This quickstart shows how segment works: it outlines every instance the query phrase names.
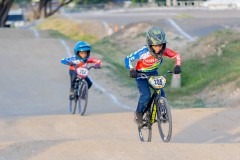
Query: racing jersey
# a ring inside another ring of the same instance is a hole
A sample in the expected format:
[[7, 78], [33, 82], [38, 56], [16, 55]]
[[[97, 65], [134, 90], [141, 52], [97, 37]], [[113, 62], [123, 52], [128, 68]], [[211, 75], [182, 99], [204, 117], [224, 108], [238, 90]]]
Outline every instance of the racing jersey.
[[[159, 60], [154, 57], [149, 51], [147, 46], [144, 46], [144, 47], [128, 56], [125, 59], [125, 67], [128, 69], [133, 68], [132, 64], [130, 63], [136, 60], [138, 60], [136, 64], [136, 71], [143, 72], [152, 72], [156, 71], [161, 64], [162, 63], [162, 59]], [[180, 54], [168, 48], [166, 48], [164, 54], [163, 52], [163, 57], [165, 56], [175, 59], [175, 65], [177, 65], [181, 66], [181, 59]]]
[[61, 63], [66, 65], [70, 65], [70, 70], [75, 70], [75, 67], [72, 65], [74, 64], [78, 66], [79, 67], [85, 67], [88, 63], [92, 63], [101, 65], [102, 63], [99, 59], [95, 58], [87, 58], [89, 59], [85, 62], [84, 62], [79, 59], [74, 55], [75, 56], [64, 58], [61, 60]]

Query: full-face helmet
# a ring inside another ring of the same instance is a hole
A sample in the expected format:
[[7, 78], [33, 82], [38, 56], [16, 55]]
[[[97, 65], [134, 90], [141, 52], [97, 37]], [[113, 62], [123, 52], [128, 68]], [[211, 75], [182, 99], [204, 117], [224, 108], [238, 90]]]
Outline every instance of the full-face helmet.
[[[167, 39], [166, 38], [165, 32], [160, 28], [156, 26], [154, 26], [150, 28], [147, 33], [146, 36], [147, 45], [150, 52], [155, 58], [160, 59], [161, 59], [164, 52], [166, 48]], [[159, 53], [155, 53], [155, 52], [152, 47], [152, 45], [160, 45], [162, 44], [163, 46], [160, 52]]]
[[[86, 62], [90, 55], [91, 48], [90, 44], [87, 44], [89, 43], [82, 41], [80, 41], [76, 43], [74, 48], [74, 52], [75, 56], [81, 60], [81, 61]], [[87, 56], [84, 58], [83, 58], [79, 55], [79, 51], [80, 52], [82, 51], [87, 52]]]

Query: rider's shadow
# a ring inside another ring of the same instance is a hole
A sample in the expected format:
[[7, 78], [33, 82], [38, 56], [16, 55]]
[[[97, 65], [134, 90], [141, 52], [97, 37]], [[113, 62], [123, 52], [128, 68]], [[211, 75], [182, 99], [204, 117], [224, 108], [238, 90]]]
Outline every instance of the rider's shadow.
[[[185, 117], [184, 120], [181, 120], [181, 114], [177, 114], [175, 117], [173, 111], [173, 118], [177, 118], [173, 122], [173, 134], [171, 142], [176, 143], [240, 143], [240, 108], [228, 108], [226, 109], [216, 110], [216, 112], [213, 112], [207, 116], [204, 117], [199, 120], [198, 120], [192, 115], [188, 117]], [[207, 109], [202, 108], [195, 112], [208, 112]], [[177, 128], [175, 132], [174, 133], [174, 128]], [[182, 127], [180, 126], [174, 126], [177, 125], [182, 125]], [[182, 128], [179, 131], [178, 128]], [[198, 113], [196, 114], [200, 114], [202, 113]], [[186, 116], [186, 114], [183, 115]]]

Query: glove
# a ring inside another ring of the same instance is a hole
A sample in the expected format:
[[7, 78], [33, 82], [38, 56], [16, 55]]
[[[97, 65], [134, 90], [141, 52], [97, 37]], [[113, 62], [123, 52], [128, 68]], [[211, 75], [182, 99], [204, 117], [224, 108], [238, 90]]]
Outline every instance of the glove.
[[174, 74], [180, 74], [181, 72], [181, 66], [176, 65], [174, 69]]
[[130, 72], [130, 77], [133, 78], [137, 78], [138, 77], [138, 73], [133, 69], [131, 69]]
[[94, 67], [94, 69], [96, 69], [100, 68], [100, 64], [96, 64]]

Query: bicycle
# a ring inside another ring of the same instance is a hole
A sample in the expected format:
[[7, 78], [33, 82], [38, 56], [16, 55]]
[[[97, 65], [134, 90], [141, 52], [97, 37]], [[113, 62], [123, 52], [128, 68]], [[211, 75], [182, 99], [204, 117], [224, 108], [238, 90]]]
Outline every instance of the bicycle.
[[[165, 142], [169, 142], [171, 138], [172, 134], [172, 118], [170, 106], [168, 104], [167, 99], [159, 94], [161, 93], [160, 89], [165, 87], [166, 82], [166, 78], [167, 74], [172, 73], [174, 73], [172, 71], [168, 71], [162, 76], [148, 76], [143, 73], [138, 73], [138, 78], [148, 79], [148, 82], [153, 90], [153, 92], [147, 106], [144, 111], [143, 116], [143, 124], [140, 128], [139, 126], [138, 129], [139, 137], [142, 142], [151, 142], [152, 134], [152, 125], [156, 122], [157, 122], [160, 135], [161, 139]], [[135, 116], [135, 123], [136, 121], [136, 114]]]
[[90, 66], [89, 68], [87, 67], [78, 67], [76, 70], [77, 74], [77, 78], [75, 82], [74, 89], [74, 97], [73, 99], [69, 99], [70, 101], [69, 108], [70, 106], [70, 112], [73, 114], [75, 114], [77, 106], [78, 106], [78, 110], [80, 115], [83, 116], [85, 113], [87, 108], [88, 98], [88, 85], [85, 79], [89, 73], [89, 70], [92, 68], [94, 68], [94, 66]]

